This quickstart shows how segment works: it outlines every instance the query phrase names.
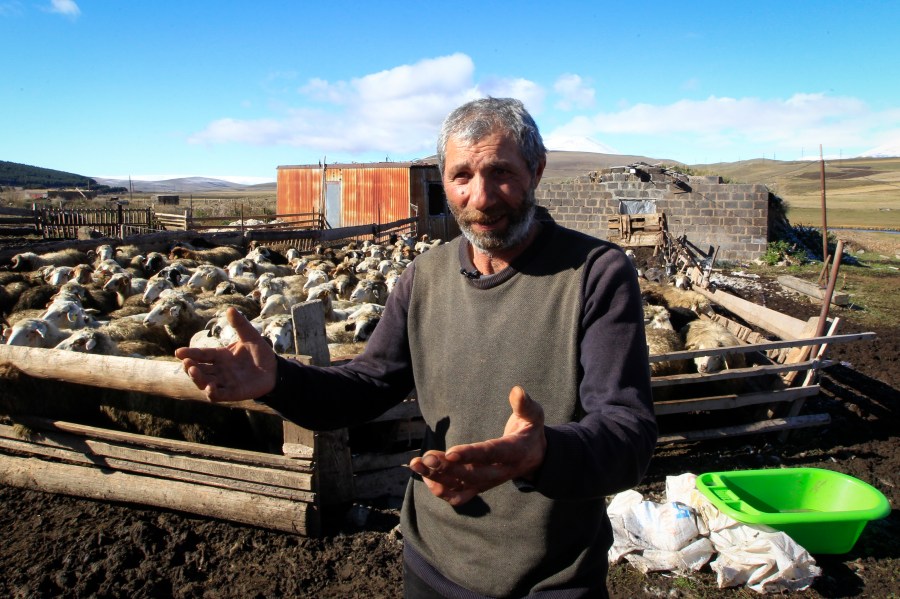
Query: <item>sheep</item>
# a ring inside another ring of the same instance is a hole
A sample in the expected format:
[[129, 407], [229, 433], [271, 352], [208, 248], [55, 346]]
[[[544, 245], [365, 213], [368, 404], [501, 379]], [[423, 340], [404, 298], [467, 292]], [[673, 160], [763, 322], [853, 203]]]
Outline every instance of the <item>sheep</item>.
[[256, 242], [251, 242], [251, 248], [246, 257], [258, 263], [262, 263], [267, 262], [276, 265], [287, 265], [289, 261], [288, 257], [266, 246], [260, 245], [256, 245]]
[[4, 331], [4, 337], [7, 345], [22, 346], [40, 348], [52, 348], [68, 337], [69, 333], [62, 331], [52, 323], [38, 318], [29, 318], [18, 322], [9, 329]]
[[385, 283], [387, 294], [389, 295], [391, 294], [399, 279], [402, 274], [402, 272], [398, 270], [393, 270], [385, 275]]
[[107, 335], [99, 331], [88, 329], [84, 329], [75, 333], [55, 346], [55, 349], [74, 351], [84, 353], [115, 356], [120, 354], [117, 344]]
[[[678, 333], [672, 329], [645, 327], [645, 332], [649, 355], [655, 356], [683, 350], [685, 345]], [[684, 360], [669, 360], [650, 363], [650, 371], [652, 376], [661, 376], [686, 373], [688, 369], [688, 362]]]
[[671, 310], [675, 308], [685, 308], [699, 314], [709, 314], [711, 310], [710, 300], [704, 296], [692, 290], [680, 289], [667, 284], [656, 283], [639, 279], [642, 297], [649, 303], [656, 305], [661, 305]]
[[11, 260], [10, 269], [14, 271], [35, 271], [44, 266], [69, 266], [73, 267], [83, 263], [90, 262], [87, 254], [81, 251], [73, 249], [67, 249], [59, 251], [52, 252], [39, 255], [32, 252], [26, 252], [15, 255]]
[[252, 299], [241, 295], [204, 295], [194, 299], [193, 303], [196, 311], [201, 316], [208, 318], [212, 317], [219, 311], [230, 306], [234, 307], [251, 319], [259, 315], [260, 307], [258, 303]]
[[215, 289], [215, 295], [238, 295], [247, 296], [254, 288], [255, 282], [252, 278], [236, 277], [228, 280], [220, 282]]
[[73, 277], [70, 279], [83, 285], [92, 282], [93, 267], [88, 264], [79, 264], [73, 268]]
[[262, 319], [281, 314], [290, 314], [292, 305], [286, 296], [282, 294], [274, 294], [267, 298], [259, 314]]
[[145, 315], [142, 321], [145, 326], [163, 326], [176, 347], [187, 346], [193, 334], [202, 329], [206, 323], [206, 319], [197, 314], [193, 302], [184, 295], [171, 295], [158, 301], [151, 311]]
[[45, 284], [42, 284], [28, 288], [22, 291], [12, 309], [13, 312], [29, 309], [45, 308], [51, 302], [54, 295], [58, 292], [58, 288], [54, 286]]
[[175, 246], [170, 250], [169, 257], [170, 260], [183, 259], [193, 260], [200, 263], [206, 262], [219, 267], [224, 267], [235, 260], [239, 260], [242, 256], [241, 252], [235, 248], [228, 246], [222, 246], [206, 249], [194, 249], [181, 246]]
[[165, 290], [170, 290], [174, 288], [172, 284], [168, 278], [155, 278], [150, 280], [141, 297], [143, 303], [150, 305], [159, 298], [161, 293]]
[[58, 300], [54, 300], [40, 318], [51, 323], [60, 329], [69, 329], [74, 330], [81, 329], [94, 323], [93, 318], [89, 316], [80, 302], [69, 299], [62, 299]]
[[208, 264], [199, 265], [185, 285], [190, 289], [195, 289], [211, 291], [215, 289], [218, 284], [229, 279], [227, 272], [219, 267]]
[[73, 279], [75, 275], [74, 267], [66, 266], [45, 266], [40, 269], [44, 280], [51, 285], [59, 286]]
[[106, 335], [116, 343], [123, 355], [139, 354], [145, 356], [171, 355], [176, 347], [163, 326], [153, 325], [146, 325], [142, 322], [146, 314], [142, 314], [117, 318], [99, 327], [97, 331]]
[[168, 263], [166, 256], [159, 252], [150, 252], [145, 257], [143, 265], [144, 271], [146, 275], [151, 276], [157, 273], [165, 267]]
[[349, 298], [351, 302], [360, 304], [365, 303], [374, 303], [384, 305], [387, 298], [387, 288], [384, 282], [367, 279], [359, 280], [359, 282]]
[[330, 280], [328, 273], [323, 270], [315, 268], [306, 272], [306, 281], [302, 289], [307, 290], [318, 285], [326, 283]]
[[[117, 305], [122, 308], [128, 299], [134, 297], [138, 300], [132, 300], [132, 305], [136, 301], [143, 301], [143, 294], [138, 294], [133, 286], [131, 276], [123, 273], [119, 273], [112, 276], [103, 286], [103, 290], [116, 293]], [[145, 289], [147, 281], [145, 279], [141, 279], [144, 283]]]
[[644, 326], [650, 328], [665, 329], [674, 330], [668, 310], [664, 307], [645, 304], [643, 309], [644, 315]]
[[[708, 320], [696, 320], [687, 324], [681, 331], [686, 350], [697, 350], [739, 346], [743, 343], [722, 325], [714, 321]], [[746, 359], [743, 353], [730, 353], [695, 357], [694, 362], [698, 372], [710, 374], [717, 372], [723, 369], [742, 368], [746, 366]]]
[[295, 353], [293, 321], [290, 315], [278, 315], [264, 322], [262, 336], [270, 341], [275, 352], [279, 354], [288, 353]]

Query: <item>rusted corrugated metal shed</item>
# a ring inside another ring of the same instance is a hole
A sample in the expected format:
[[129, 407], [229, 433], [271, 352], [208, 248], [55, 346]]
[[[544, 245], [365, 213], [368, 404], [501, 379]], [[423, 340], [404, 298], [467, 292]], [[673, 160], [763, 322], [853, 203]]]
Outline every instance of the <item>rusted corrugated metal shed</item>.
[[[279, 214], [323, 213], [331, 227], [344, 227], [375, 223], [387, 223], [416, 216], [420, 218], [419, 231], [427, 232], [428, 216], [445, 207], [439, 171], [436, 163], [423, 162], [396, 162], [279, 166], [277, 170], [277, 210]], [[441, 199], [436, 201], [437, 193]]]

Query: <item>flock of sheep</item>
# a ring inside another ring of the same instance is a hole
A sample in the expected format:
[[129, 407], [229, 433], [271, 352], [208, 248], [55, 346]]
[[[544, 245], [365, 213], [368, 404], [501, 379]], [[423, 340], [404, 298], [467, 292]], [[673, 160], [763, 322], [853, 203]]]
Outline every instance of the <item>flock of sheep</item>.
[[291, 306], [304, 301], [319, 300], [324, 312], [330, 344], [359, 344], [366, 340], [378, 322], [387, 296], [405, 267], [418, 254], [441, 242], [403, 235], [385, 244], [351, 243], [339, 249], [321, 247], [304, 255], [292, 248], [282, 253], [265, 246], [255, 246], [246, 253], [229, 246], [202, 248], [181, 243], [171, 247], [167, 254], [156, 252], [142, 253], [138, 247], [101, 245], [88, 253], [70, 249], [46, 254], [22, 253], [12, 258], [11, 263], [0, 268], [0, 311], [4, 320], [2, 339], [5, 344], [137, 357], [171, 357], [176, 347], [229, 345], [236, 335], [224, 318], [225, 309], [233, 306], [246, 316], [279, 353], [295, 353]]
[[[308, 300], [319, 300], [326, 320], [326, 333], [333, 356], [356, 353], [377, 325], [386, 300], [401, 273], [415, 256], [440, 242], [403, 235], [384, 244], [352, 242], [339, 249], [320, 247], [305, 255], [292, 248], [282, 253], [260, 245], [246, 253], [229, 246], [201, 248], [185, 244], [174, 245], [167, 254], [156, 252], [142, 253], [138, 247], [101, 245], [88, 253], [70, 249], [41, 255], [26, 253], [16, 255], [7, 266], [0, 267], [0, 311], [4, 320], [2, 339], [5, 344], [137, 357], [171, 357], [178, 346], [224, 346], [234, 341], [236, 335], [223, 316], [230, 305], [244, 314], [279, 353], [295, 353], [291, 306]], [[699, 317], [712, 311], [708, 300], [700, 294], [671, 285], [667, 280], [652, 281], [640, 276], [649, 354], [658, 355], [679, 351], [740, 345], [740, 341], [718, 323]], [[658, 376], [691, 372], [709, 373], [745, 365], [743, 353], [733, 353], [651, 363], [651, 373]]]

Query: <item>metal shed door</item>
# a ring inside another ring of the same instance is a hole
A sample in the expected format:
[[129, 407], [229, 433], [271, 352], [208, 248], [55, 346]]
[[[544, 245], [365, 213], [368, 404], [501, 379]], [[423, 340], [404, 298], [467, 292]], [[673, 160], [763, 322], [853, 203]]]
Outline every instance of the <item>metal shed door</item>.
[[328, 181], [326, 184], [326, 208], [325, 218], [331, 228], [337, 228], [341, 227], [341, 181]]

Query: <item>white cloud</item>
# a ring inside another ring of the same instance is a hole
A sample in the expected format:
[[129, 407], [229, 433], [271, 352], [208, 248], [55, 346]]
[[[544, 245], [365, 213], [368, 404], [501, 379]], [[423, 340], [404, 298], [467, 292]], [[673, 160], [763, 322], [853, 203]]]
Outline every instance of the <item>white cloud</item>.
[[[188, 138], [191, 143], [219, 144], [224, 143], [243, 143], [262, 146], [281, 145], [304, 147], [331, 154], [338, 152], [356, 155], [372, 152], [408, 155], [432, 152], [438, 128], [447, 113], [462, 102], [485, 95], [484, 91], [474, 84], [474, 64], [468, 56], [459, 54], [423, 60], [411, 65], [403, 65], [347, 81], [332, 82], [319, 78], [310, 79], [298, 90], [311, 104], [306, 107], [286, 110], [276, 117], [253, 120], [222, 118], [212, 122], [205, 129]], [[537, 95], [526, 83], [516, 79], [516, 85], [509, 86], [533, 97]]]
[[588, 116], [578, 116], [553, 131], [549, 135], [574, 135], [603, 138], [628, 136], [645, 137], [646, 141], [632, 141], [635, 146], [642, 145], [648, 152], [659, 146], [675, 147], [673, 139], [690, 140], [691, 145], [711, 151], [724, 150], [745, 151], [744, 156], [750, 156], [757, 148], [766, 148], [770, 151], [798, 150], [802, 147], [811, 148], [820, 144], [834, 148], [846, 148], [872, 145], [871, 141], [887, 128], [892, 129], [900, 126], [900, 118], [895, 111], [875, 113], [861, 100], [848, 97], [834, 97], [819, 93], [811, 94], [798, 93], [786, 99], [710, 97], [704, 100], [681, 100], [667, 105], [635, 104], [614, 112], [603, 112]]
[[74, 0], [51, 0], [50, 12], [59, 13], [71, 17], [76, 17], [80, 15], [80, 10], [77, 4]]
[[554, 85], [554, 91], [562, 97], [557, 103], [556, 107], [562, 110], [571, 110], [574, 108], [589, 108], [593, 106], [595, 101], [595, 90], [591, 87], [587, 86], [582, 78], [575, 74], [564, 74], [558, 78]]

